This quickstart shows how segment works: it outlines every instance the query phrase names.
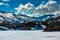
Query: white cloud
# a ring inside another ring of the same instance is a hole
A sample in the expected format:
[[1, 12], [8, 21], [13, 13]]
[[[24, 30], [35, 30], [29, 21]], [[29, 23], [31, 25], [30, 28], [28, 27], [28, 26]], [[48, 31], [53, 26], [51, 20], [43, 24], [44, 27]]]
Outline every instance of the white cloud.
[[11, 0], [1, 0], [7, 2]]
[[34, 12], [42, 14], [43, 13], [52, 13], [56, 11], [60, 11], [60, 8], [58, 7], [60, 7], [57, 3], [56, 1], [48, 1], [45, 5], [41, 4], [40, 3], [40, 7], [39, 5], [35, 10], [37, 11]]
[[35, 13], [39, 14], [48, 13], [49, 12], [45, 5], [41, 4], [35, 9]]
[[22, 4], [20, 4], [19, 7], [15, 8], [17, 11], [17, 13], [21, 12], [21, 10], [24, 12], [29, 13], [31, 11], [32, 12], [35, 8], [35, 6], [33, 4], [29, 3], [28, 3], [24, 5]]
[[0, 3], [0, 5], [3, 5], [5, 3]]
[[8, 5], [7, 3], [3, 5], [7, 6], [8, 9], [9, 5], [9, 3]]
[[55, 1], [48, 1], [47, 4], [54, 4], [58, 2]]
[[59, 10], [59, 6], [56, 1], [50, 1], [46, 3], [46, 8], [53, 11], [58, 11]]
[[15, 8], [17, 10], [17, 14], [20, 13], [27, 14], [25, 13], [29, 14], [30, 14], [30, 13], [35, 15], [38, 14], [38, 15], [41, 14], [39, 15], [46, 13], [44, 14], [49, 13], [55, 13], [56, 11], [60, 11], [60, 5], [58, 5], [56, 1], [48, 1], [44, 6], [44, 3], [43, 5], [44, 1], [42, 1], [43, 3], [42, 3], [37, 7], [36, 8], [33, 4], [29, 3], [25, 4], [26, 5], [20, 4], [19, 7]]
[[5, 3], [0, 3], [0, 6], [6, 6], [8, 9], [9, 5], [10, 4]]

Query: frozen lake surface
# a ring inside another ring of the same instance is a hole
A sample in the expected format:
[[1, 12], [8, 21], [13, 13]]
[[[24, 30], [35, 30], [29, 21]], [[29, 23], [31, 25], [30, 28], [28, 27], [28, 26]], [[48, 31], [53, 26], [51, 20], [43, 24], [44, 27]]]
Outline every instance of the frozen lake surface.
[[0, 40], [60, 40], [60, 32], [47, 32], [35, 31], [0, 31]]

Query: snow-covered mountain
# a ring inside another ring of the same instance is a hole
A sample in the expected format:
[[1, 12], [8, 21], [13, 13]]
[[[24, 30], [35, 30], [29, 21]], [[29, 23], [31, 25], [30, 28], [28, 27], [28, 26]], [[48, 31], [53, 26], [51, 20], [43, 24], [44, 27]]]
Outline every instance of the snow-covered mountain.
[[0, 17], [4, 18], [3, 19], [8, 21], [17, 20], [14, 16], [15, 16], [12, 12], [8, 12], [4, 13], [0, 12]]
[[54, 14], [44, 14], [38, 17], [33, 16], [33, 17], [21, 14], [15, 14], [12, 12], [5, 12], [7, 13], [0, 12], [0, 23], [4, 21], [8, 21], [12, 22], [15, 21], [16, 22], [17, 21], [22, 22], [26, 21], [24, 22], [33, 21], [43, 21], [48, 18], [50, 18], [54, 16]]
[[[32, 21], [36, 22], [34, 21], [38, 22], [36, 21], [40, 22], [41, 21], [46, 21], [46, 19], [49, 19], [60, 16], [60, 5], [55, 1], [49, 1], [45, 4], [42, 4], [42, 3], [37, 7], [36, 8], [33, 4], [29, 3], [25, 4], [26, 5], [21, 4], [18, 6], [20, 7], [14, 8], [18, 11], [14, 13], [12, 12], [8, 12], [0, 11], [0, 23], [4, 23], [5, 21], [5, 25], [7, 23], [11, 23], [9, 24], [14, 26], [17, 24], [18, 25], [19, 24], [20, 26], [20, 23], [26, 23]], [[15, 25], [13, 25], [13, 24], [14, 24]]]
[[33, 16], [33, 17], [21, 14], [15, 14], [12, 12], [7, 12], [3, 13], [5, 12], [0, 12], [0, 26], [4, 27], [11, 28], [17, 27], [25, 24], [25, 23], [32, 22], [39, 22], [44, 21], [49, 18], [52, 18], [56, 15], [52, 14], [44, 14], [38, 17]]

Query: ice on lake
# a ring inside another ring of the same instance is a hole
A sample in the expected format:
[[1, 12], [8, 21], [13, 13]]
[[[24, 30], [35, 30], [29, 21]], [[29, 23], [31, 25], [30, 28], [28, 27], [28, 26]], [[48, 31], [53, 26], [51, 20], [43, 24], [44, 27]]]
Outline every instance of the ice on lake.
[[60, 32], [48, 32], [36, 31], [0, 31], [0, 40], [60, 40]]

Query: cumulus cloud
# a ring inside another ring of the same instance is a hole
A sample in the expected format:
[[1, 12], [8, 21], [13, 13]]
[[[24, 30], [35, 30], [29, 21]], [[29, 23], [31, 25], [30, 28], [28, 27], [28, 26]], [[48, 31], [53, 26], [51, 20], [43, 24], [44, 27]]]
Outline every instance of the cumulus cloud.
[[46, 3], [46, 8], [53, 11], [60, 11], [59, 6], [56, 1], [50, 1]]
[[18, 8], [15, 8], [17, 11], [18, 14], [20, 11], [20, 13], [24, 12], [30, 14], [31, 13], [35, 10], [35, 6], [32, 4], [30, 3], [28, 3], [24, 5], [22, 4], [20, 4]]
[[41, 13], [39, 14], [46, 13], [52, 13], [56, 11], [60, 11], [60, 5], [58, 5], [56, 1], [48, 1], [45, 5], [41, 4], [40, 3], [40, 7], [39, 5], [35, 10], [36, 13]]
[[0, 3], [0, 5], [3, 5], [5, 3]]
[[48, 11], [48, 9], [44, 6], [46, 5], [40, 4], [40, 6], [38, 6], [35, 10], [36, 14], [37, 13], [43, 14], [41, 13], [47, 13]]
[[28, 3], [24, 5], [22, 4], [20, 4], [18, 8], [15, 9], [20, 10], [18, 9], [22, 10], [29, 10], [33, 9], [34, 5], [29, 3]]
[[36, 8], [33, 4], [29, 3], [25, 4], [26, 5], [20, 4], [19, 7], [15, 8], [17, 10], [17, 14], [20, 13], [27, 14], [25, 13], [30, 14], [38, 15], [36, 14], [40, 15], [38, 14], [50, 13], [56, 13], [56, 11], [60, 11], [60, 5], [56, 3], [58, 2], [54, 1], [50, 0], [52, 1], [49, 1], [45, 4], [43, 4], [45, 2], [43, 1], [42, 0], [43, 3], [42, 3], [37, 7]]

